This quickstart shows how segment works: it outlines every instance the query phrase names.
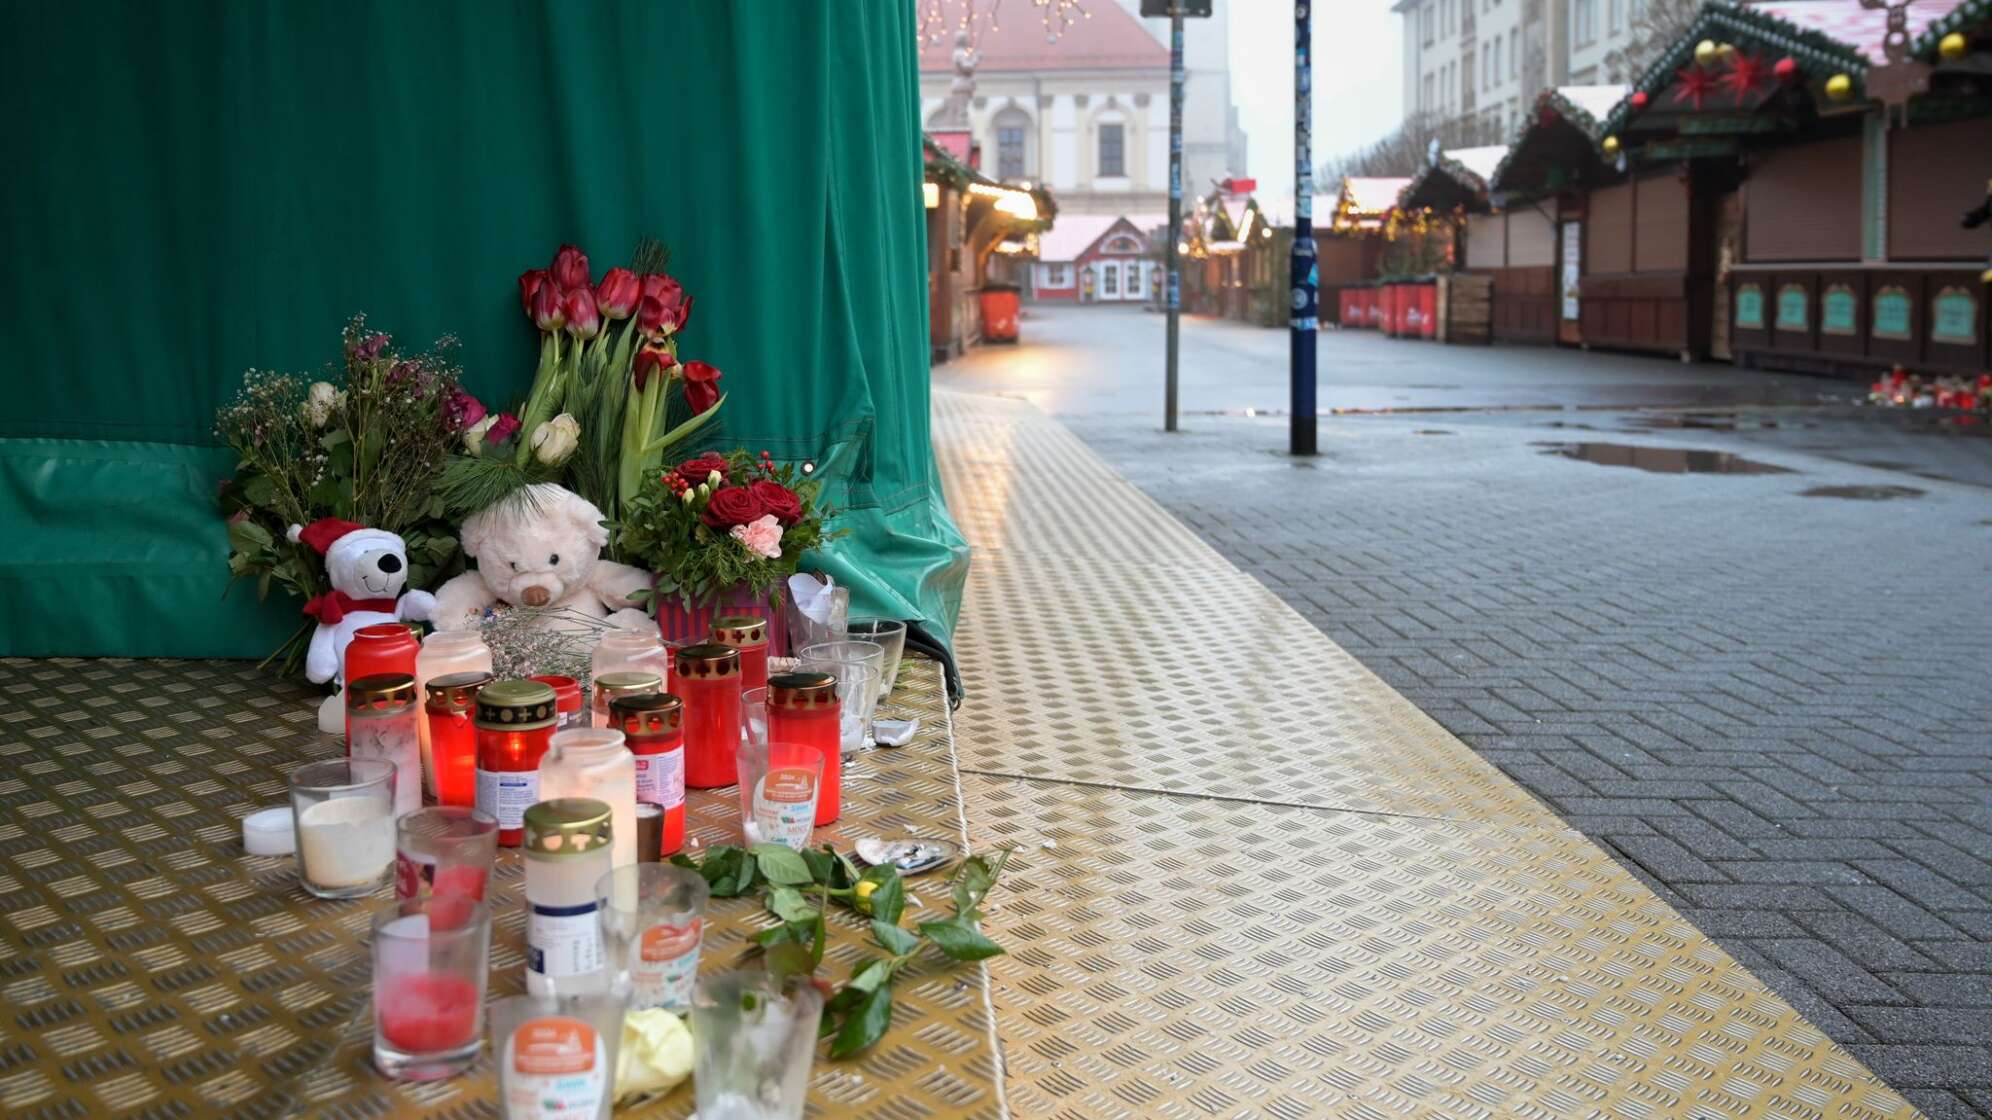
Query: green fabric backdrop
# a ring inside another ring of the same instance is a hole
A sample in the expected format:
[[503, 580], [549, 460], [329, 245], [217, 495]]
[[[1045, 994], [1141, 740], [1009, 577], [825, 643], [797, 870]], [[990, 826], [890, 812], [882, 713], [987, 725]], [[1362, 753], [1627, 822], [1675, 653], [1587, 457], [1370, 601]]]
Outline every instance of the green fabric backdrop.
[[7, 345], [0, 367], [0, 653], [260, 656], [298, 621], [295, 602], [258, 608], [247, 586], [229, 592], [213, 489], [233, 464], [211, 437], [212, 416], [250, 366], [315, 372], [337, 353], [339, 328], [356, 311], [416, 348], [447, 332], [460, 336], [470, 386], [500, 401], [524, 390], [536, 355], [535, 333], [519, 312], [514, 277], [570, 240], [589, 250], [599, 275], [647, 233], [664, 238], [697, 308], [681, 352], [726, 372], [726, 441], [820, 463], [846, 536], [820, 559], [857, 590], [858, 608], [952, 626], [967, 555], [941, 500], [929, 439], [918, 95], [910, 4], [762, 0], [641, 3], [473, 0], [39, 4], [13, 0], [0, 50], [0, 85], [9, 108], [0, 307]]

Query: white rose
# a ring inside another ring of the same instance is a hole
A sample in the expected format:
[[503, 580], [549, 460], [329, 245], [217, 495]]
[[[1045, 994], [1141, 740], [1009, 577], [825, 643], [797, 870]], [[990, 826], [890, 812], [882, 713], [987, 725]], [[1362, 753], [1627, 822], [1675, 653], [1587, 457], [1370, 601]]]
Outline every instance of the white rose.
[[693, 1045], [689, 1030], [676, 1014], [661, 1009], [631, 1010], [625, 1015], [616, 1071], [615, 1097], [620, 1101], [639, 1096], [665, 1092], [683, 1082], [692, 1073]]
[[335, 409], [343, 403], [343, 395], [328, 382], [319, 381], [309, 387], [306, 400], [301, 407], [304, 415], [314, 428], [323, 428], [329, 421]]
[[463, 437], [466, 448], [473, 455], [480, 455], [484, 435], [497, 421], [499, 414], [495, 413], [490, 413], [466, 430]]
[[557, 466], [565, 462], [577, 448], [580, 431], [579, 423], [569, 414], [561, 413], [552, 419], [537, 426], [531, 436], [530, 445], [537, 460], [544, 465]]

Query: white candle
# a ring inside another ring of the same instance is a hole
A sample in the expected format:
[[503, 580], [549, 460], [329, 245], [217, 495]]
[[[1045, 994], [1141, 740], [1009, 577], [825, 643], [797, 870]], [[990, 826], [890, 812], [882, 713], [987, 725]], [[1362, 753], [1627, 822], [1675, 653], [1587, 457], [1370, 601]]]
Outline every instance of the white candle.
[[335, 798], [318, 802], [306, 808], [298, 820], [299, 856], [305, 879], [323, 889], [336, 889], [363, 885], [380, 877], [395, 858], [395, 837], [391, 804], [373, 796]]

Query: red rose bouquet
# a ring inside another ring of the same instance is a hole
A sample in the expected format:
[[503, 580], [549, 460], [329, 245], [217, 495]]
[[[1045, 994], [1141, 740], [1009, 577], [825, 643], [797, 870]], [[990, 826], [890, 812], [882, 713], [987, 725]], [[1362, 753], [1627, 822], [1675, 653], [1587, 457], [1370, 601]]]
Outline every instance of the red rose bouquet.
[[625, 508], [619, 539], [622, 557], [656, 573], [659, 595], [677, 594], [687, 609], [710, 605], [731, 589], [744, 586], [757, 598], [775, 602], [806, 551], [833, 537], [824, 530], [825, 511], [818, 505], [819, 485], [808, 478], [808, 470], [775, 463], [766, 451], [756, 458], [737, 450], [729, 454], [708, 453], [650, 474], [636, 497]]

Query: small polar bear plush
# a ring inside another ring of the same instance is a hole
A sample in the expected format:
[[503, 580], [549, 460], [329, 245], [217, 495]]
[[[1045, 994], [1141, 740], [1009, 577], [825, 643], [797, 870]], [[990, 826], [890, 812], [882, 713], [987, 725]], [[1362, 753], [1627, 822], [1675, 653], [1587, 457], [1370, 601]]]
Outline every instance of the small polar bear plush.
[[404, 589], [409, 572], [405, 544], [398, 535], [336, 518], [322, 518], [309, 525], [292, 525], [287, 532], [288, 539], [308, 545], [323, 556], [330, 590], [309, 600], [302, 612], [317, 620], [304, 663], [307, 679], [318, 684], [336, 680], [342, 687], [323, 702], [319, 715], [320, 730], [339, 731], [344, 723], [342, 670], [346, 648], [359, 628], [378, 624], [432, 619], [437, 601], [426, 591]]
[[600, 550], [609, 540], [602, 512], [590, 502], [562, 486], [541, 483], [466, 518], [459, 536], [465, 554], [477, 561], [477, 568], [450, 579], [437, 592], [436, 625], [443, 630], [474, 627], [487, 609], [500, 604], [563, 609], [638, 630], [651, 625], [644, 611], [632, 609], [636, 594], [650, 587], [650, 576], [639, 568], [600, 559]]

